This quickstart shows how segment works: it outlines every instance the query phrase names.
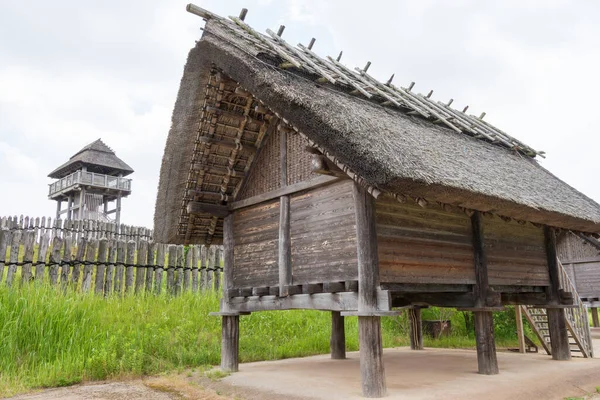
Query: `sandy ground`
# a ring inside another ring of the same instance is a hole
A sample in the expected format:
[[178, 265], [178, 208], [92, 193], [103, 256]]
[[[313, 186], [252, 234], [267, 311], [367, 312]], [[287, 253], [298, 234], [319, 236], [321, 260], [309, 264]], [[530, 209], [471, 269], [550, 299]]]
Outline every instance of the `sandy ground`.
[[[421, 351], [412, 351], [406, 348], [384, 350], [384, 358], [388, 390], [388, 399], [411, 399], [415, 400], [436, 399], [477, 399], [496, 400], [563, 399], [570, 396], [590, 396], [600, 384], [600, 359], [587, 359], [575, 358], [571, 361], [554, 361], [545, 354], [522, 354], [507, 352], [498, 352], [500, 375], [484, 376], [476, 374], [477, 365], [476, 352], [468, 350], [429, 349]], [[242, 364], [239, 372], [219, 380], [212, 380], [199, 373], [151, 378], [126, 382], [113, 382], [79, 385], [67, 388], [53, 389], [13, 398], [17, 400], [93, 399], [108, 400], [142, 399], [147, 400], [192, 399], [219, 400], [223, 399], [270, 400], [285, 398], [291, 400], [320, 399], [359, 399], [361, 391], [358, 352], [348, 353], [348, 360], [332, 360], [327, 356], [318, 356], [296, 359]], [[593, 329], [596, 353], [600, 355], [600, 329]]]

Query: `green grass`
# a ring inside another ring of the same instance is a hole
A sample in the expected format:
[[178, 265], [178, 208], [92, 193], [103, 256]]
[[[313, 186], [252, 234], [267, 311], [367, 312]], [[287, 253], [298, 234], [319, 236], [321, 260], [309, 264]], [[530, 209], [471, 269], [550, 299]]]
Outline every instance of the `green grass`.
[[[220, 318], [207, 316], [210, 311], [218, 311], [220, 301], [215, 293], [200, 295], [187, 292], [178, 297], [145, 295], [106, 298], [67, 290], [65, 294], [59, 288], [33, 284], [8, 287], [0, 285], [0, 396], [7, 396], [34, 388], [71, 385], [80, 381], [144, 375], [193, 367], [207, 368], [220, 362]], [[330, 313], [316, 311], [280, 311], [257, 313], [241, 318], [240, 357], [242, 362], [304, 356], [329, 352]], [[472, 334], [466, 334], [461, 313], [451, 312], [454, 331], [451, 336], [438, 339], [424, 338], [427, 347], [449, 347], [472, 348], [476, 345]], [[382, 318], [382, 339], [385, 347], [409, 345], [407, 315], [402, 316]], [[358, 350], [357, 318], [346, 318], [346, 341], [348, 351]], [[516, 339], [497, 334], [497, 346], [516, 346]], [[437, 311], [424, 309], [424, 319], [429, 314]]]

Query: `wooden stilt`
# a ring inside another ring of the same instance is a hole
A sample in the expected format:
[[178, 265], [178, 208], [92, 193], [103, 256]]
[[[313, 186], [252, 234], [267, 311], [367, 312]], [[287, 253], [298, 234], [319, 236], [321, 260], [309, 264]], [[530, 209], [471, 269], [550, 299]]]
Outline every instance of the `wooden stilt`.
[[524, 353], [526, 352], [525, 343], [524, 331], [522, 313], [521, 306], [517, 305], [516, 307], [515, 305], [515, 314], [517, 333], [519, 345], [519, 351], [520, 353]]
[[547, 314], [552, 356], [553, 360], [571, 360], [571, 354], [569, 344], [568, 329], [567, 329], [565, 313], [564, 309], [555, 308], [553, 309], [547, 309]]
[[[379, 272], [374, 199], [365, 189], [355, 183], [353, 193], [354, 198], [357, 236], [358, 282], [359, 286], [358, 299], [358, 312], [364, 312], [376, 311], [377, 307], [377, 288], [379, 284]], [[386, 394], [386, 386], [384, 368], [382, 356], [383, 351], [382, 347], [380, 317], [366, 316], [358, 316], [359, 334], [360, 362], [363, 396], [371, 398], [382, 397]]]
[[229, 372], [238, 372], [239, 354], [239, 315], [233, 316], [222, 316], [222, 338], [221, 361], [221, 370]]
[[369, 398], [377, 398], [386, 396], [386, 389], [385, 374], [383, 362], [383, 354], [381, 336], [381, 330], [380, 317], [364, 317], [358, 316], [359, 335], [360, 363], [363, 396]]
[[412, 350], [423, 350], [422, 318], [421, 317], [421, 307], [416, 306], [409, 309], [408, 312], [410, 324], [410, 345]]
[[331, 311], [332, 321], [332, 326], [330, 343], [331, 357], [333, 359], [346, 359], [345, 343], [345, 339], [344, 318], [339, 311]]
[[591, 310], [592, 317], [593, 327], [597, 328], [600, 327], [600, 325], [598, 315], [598, 309], [595, 307], [594, 306]]
[[493, 316], [492, 312], [486, 312], [474, 311], [474, 320], [476, 339], [478, 366], [478, 371], [480, 374], [491, 375], [498, 374], [499, 372], [497, 361], [494, 334]]
[[[552, 359], [557, 360], [570, 360], [571, 356], [569, 344], [568, 331], [564, 309], [558, 308], [547, 308], [548, 326], [551, 344]], [[558, 304], [559, 300], [560, 278], [560, 274], [556, 250], [556, 238], [555, 231], [551, 228], [545, 225], [544, 230], [544, 240], [550, 281], [550, 285], [547, 290], [547, 294], [552, 304]]]
[[[474, 311], [474, 320], [477, 350], [478, 370], [479, 374], [491, 375], [499, 373], [496, 352], [494, 333], [493, 316], [492, 312], [488, 311]], [[475, 211], [471, 218], [476, 284], [474, 288], [476, 307], [486, 307], [486, 300], [489, 290], [489, 284], [487, 262], [487, 257], [484, 246], [484, 240], [483, 225], [481, 219], [481, 212]]]

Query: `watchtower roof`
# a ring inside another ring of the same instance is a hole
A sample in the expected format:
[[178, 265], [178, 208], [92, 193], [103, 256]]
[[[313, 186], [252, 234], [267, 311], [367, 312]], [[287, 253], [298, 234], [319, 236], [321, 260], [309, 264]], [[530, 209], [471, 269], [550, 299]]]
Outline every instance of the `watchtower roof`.
[[114, 151], [99, 139], [85, 146], [71, 157], [68, 161], [50, 173], [48, 177], [56, 179], [60, 179], [85, 166], [88, 171], [112, 175], [116, 175], [120, 174], [126, 176], [134, 172], [131, 167], [117, 156]]

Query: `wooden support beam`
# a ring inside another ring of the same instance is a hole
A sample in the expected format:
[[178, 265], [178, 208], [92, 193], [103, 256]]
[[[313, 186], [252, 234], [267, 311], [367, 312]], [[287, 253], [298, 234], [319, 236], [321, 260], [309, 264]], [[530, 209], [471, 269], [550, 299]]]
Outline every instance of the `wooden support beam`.
[[235, 169], [230, 169], [225, 166], [208, 165], [200, 164], [194, 164], [192, 168], [197, 172], [214, 173], [212, 174], [227, 175], [234, 177], [242, 178], [245, 176], [245, 172], [243, 170]]
[[[234, 257], [234, 249], [235, 245], [234, 238], [234, 214], [229, 214], [224, 218], [223, 227], [223, 281], [222, 285], [225, 302], [232, 296], [229, 295], [233, 288]], [[227, 310], [221, 309], [222, 312]]]
[[188, 214], [194, 215], [203, 214], [207, 214], [221, 218], [223, 218], [230, 214], [230, 212], [227, 205], [210, 204], [206, 203], [190, 201], [187, 206], [187, 210]]
[[486, 375], [494, 375], [499, 373], [497, 361], [494, 333], [493, 316], [492, 312], [483, 312], [477, 311], [473, 313], [474, 315], [474, 321], [476, 338], [476, 342], [478, 365], [478, 373]]
[[344, 318], [339, 311], [331, 311], [332, 321], [332, 326], [330, 343], [331, 357], [333, 359], [346, 359], [345, 340]]
[[592, 317], [593, 327], [597, 328], [600, 327], [600, 325], [598, 315], [598, 311], [597, 307], [592, 307], [591, 309], [591, 313]]
[[386, 396], [387, 392], [385, 377], [385, 372], [382, 356], [381, 324], [379, 315], [371, 317], [358, 317], [360, 364], [362, 387], [362, 393], [364, 397], [371, 398], [378, 398]]
[[221, 361], [221, 370], [228, 372], [237, 372], [239, 367], [239, 315], [224, 316], [222, 318], [222, 338]]
[[[490, 375], [499, 374], [496, 351], [494, 333], [493, 315], [491, 311], [474, 311], [474, 318], [478, 364], [478, 372], [481, 374]], [[474, 260], [476, 284], [474, 286], [474, 292], [475, 307], [479, 308], [490, 306], [487, 300], [490, 293], [488, 275], [487, 258], [484, 246], [484, 239], [483, 226], [480, 211], [475, 211], [471, 217], [472, 236], [474, 256]]]
[[[556, 308], [549, 308], [547, 311], [548, 325], [551, 344], [551, 352], [553, 360], [570, 360], [571, 356], [566, 318], [564, 309]], [[557, 259], [555, 231], [550, 227], [544, 226], [544, 241], [550, 281], [550, 285], [548, 288], [547, 293], [550, 305], [558, 305], [560, 301], [560, 273]]]
[[412, 350], [424, 350], [423, 341], [422, 323], [421, 312], [421, 307], [415, 306], [408, 309], [408, 312], [410, 324], [410, 346]]
[[519, 345], [519, 353], [526, 353], [525, 341], [525, 337], [523, 323], [522, 306], [518, 305], [515, 308], [515, 314], [516, 322], [517, 334]]
[[233, 140], [227, 139], [220, 139], [212, 138], [205, 136], [201, 136], [196, 140], [200, 143], [204, 143], [208, 144], [215, 145], [229, 149], [237, 149], [238, 153], [247, 154], [254, 154], [257, 150], [255, 146], [249, 145], [244, 145]]
[[259, 125], [263, 123], [263, 121], [260, 121], [239, 113], [211, 106], [206, 106], [206, 111], [212, 113], [223, 116], [229, 118], [236, 119], [239, 121], [243, 121], [247, 120], [248, 122], [252, 122]]
[[[292, 284], [291, 240], [290, 211], [290, 195], [284, 195], [280, 197], [280, 211], [279, 230], [278, 253], [279, 277], [279, 292], [282, 297], [288, 296], [287, 287]], [[281, 173], [280, 180], [281, 188], [287, 187], [287, 133], [279, 130], [280, 142], [280, 167]]]
[[[359, 287], [358, 296], [358, 312], [376, 311], [378, 307], [377, 298], [377, 291], [379, 284], [379, 273], [376, 224], [375, 215], [375, 201], [369, 193], [355, 182], [353, 186], [353, 196], [354, 200], [357, 237], [358, 283]], [[383, 397], [387, 393], [385, 378], [384, 366], [382, 356], [383, 351], [382, 346], [380, 316], [358, 316], [360, 363], [363, 396], [371, 398]]]
[[282, 196], [292, 194], [301, 191], [315, 188], [335, 182], [340, 179], [336, 177], [326, 176], [322, 176], [317, 178], [297, 183], [275, 190], [243, 200], [238, 201], [231, 203], [230, 209], [235, 210], [247, 207], [278, 198]]

